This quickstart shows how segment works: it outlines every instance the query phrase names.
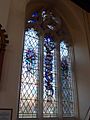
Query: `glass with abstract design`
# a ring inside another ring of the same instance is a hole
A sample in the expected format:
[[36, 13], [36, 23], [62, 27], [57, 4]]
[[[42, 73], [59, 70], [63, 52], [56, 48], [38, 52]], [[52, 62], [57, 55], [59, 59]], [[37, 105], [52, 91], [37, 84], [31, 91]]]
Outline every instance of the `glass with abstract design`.
[[[31, 16], [28, 20], [26, 24], [25, 33], [24, 47], [23, 54], [22, 68], [21, 77], [21, 88], [20, 93], [19, 114], [19, 118], [37, 118], [38, 115], [39, 117], [39, 111], [43, 113], [42, 117], [41, 115], [40, 117], [49, 118], [58, 117], [61, 112], [63, 117], [70, 117], [74, 116], [74, 98], [72, 72], [71, 56], [71, 52], [69, 44], [64, 41], [58, 41], [59, 38], [65, 33], [61, 26], [62, 22], [63, 23], [61, 19], [57, 18], [51, 10], [42, 9], [39, 11], [34, 11]], [[40, 91], [39, 87], [44, 89], [42, 93], [42, 90]], [[39, 106], [40, 104], [39, 104], [41, 101], [42, 105], [43, 106]], [[57, 44], [59, 43], [59, 47], [58, 45], [56, 49], [56, 44]], [[60, 63], [60, 67], [56, 66]], [[57, 88], [60, 86], [62, 88]], [[62, 110], [62, 112], [57, 110]], [[59, 93], [61, 93], [60, 95], [59, 97]], [[62, 106], [62, 108], [59, 107]], [[40, 40], [39, 38], [40, 35]], [[60, 46], [60, 51], [59, 49]], [[59, 83], [60, 85], [57, 84]]]
[[43, 77], [44, 75], [43, 80], [43, 117], [56, 117], [57, 115], [57, 97], [56, 92], [57, 88], [56, 81], [56, 54], [55, 43], [52, 36], [50, 35], [46, 35], [44, 39], [44, 60], [43, 65], [44, 63], [43, 72]]
[[38, 68], [39, 64], [39, 39], [36, 31], [32, 28], [25, 31], [25, 34], [24, 46], [23, 57], [22, 67], [21, 84], [21, 91], [20, 96], [19, 113], [19, 118], [36, 118], [37, 114], [37, 91], [38, 83], [39, 75], [38, 70], [39, 72], [39, 66]]
[[73, 87], [72, 78], [72, 74], [71, 59], [70, 46], [66, 43], [63, 41], [61, 42], [60, 43], [60, 54], [61, 68], [61, 78], [60, 76], [61, 80], [61, 88], [62, 102], [63, 116], [64, 117], [72, 117], [74, 114], [74, 107], [73, 92]]

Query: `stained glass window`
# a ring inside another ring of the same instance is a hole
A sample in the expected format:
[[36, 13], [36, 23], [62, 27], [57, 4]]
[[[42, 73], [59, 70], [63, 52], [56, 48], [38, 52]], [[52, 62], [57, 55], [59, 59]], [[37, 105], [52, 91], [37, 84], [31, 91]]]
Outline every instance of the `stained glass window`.
[[21, 79], [21, 83], [19, 109], [19, 118], [38, 118], [39, 120], [39, 117], [44, 118], [48, 118], [52, 119], [53, 117], [56, 118], [60, 117], [60, 113], [62, 117], [73, 117], [74, 115], [74, 94], [73, 79], [72, 75], [71, 48], [67, 40], [63, 40], [59, 39], [60, 37], [64, 32], [64, 31], [61, 27], [62, 21], [60, 17], [60, 19], [55, 16], [52, 11], [44, 9], [39, 10], [41, 11], [34, 11], [31, 16], [27, 21], [25, 30], [24, 45], [23, 55], [22, 66]]
[[61, 87], [62, 101], [63, 115], [64, 116], [69, 117], [73, 116], [74, 112], [74, 105], [73, 101], [74, 103], [73, 98], [73, 86], [71, 85], [73, 85], [72, 81], [73, 83], [72, 78], [72, 72], [71, 59], [70, 46], [69, 48], [68, 44], [63, 41], [60, 43], [60, 54], [61, 68]]
[[50, 35], [46, 35], [44, 39], [44, 68], [43, 72], [44, 78], [42, 79], [44, 79], [43, 83], [44, 81], [43, 87], [44, 91], [43, 89], [43, 113], [44, 117], [57, 117], [57, 102], [56, 87], [57, 87], [56, 84], [56, 57], [55, 53], [56, 53], [55, 47], [55, 43], [53, 39]]
[[39, 62], [39, 39], [36, 31], [32, 28], [30, 29], [28, 29], [25, 33], [24, 49], [23, 54], [22, 70], [21, 81], [21, 88], [20, 97], [19, 114], [19, 118], [32, 118], [36, 117], [37, 113], [37, 91], [39, 76], [38, 72], [39, 70], [39, 66], [38, 68]]

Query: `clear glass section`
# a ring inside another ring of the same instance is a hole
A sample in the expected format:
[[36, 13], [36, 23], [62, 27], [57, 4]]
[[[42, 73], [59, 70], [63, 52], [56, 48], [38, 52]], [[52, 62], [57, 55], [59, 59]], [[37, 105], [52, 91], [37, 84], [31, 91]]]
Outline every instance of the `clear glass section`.
[[32, 28], [25, 31], [24, 51], [23, 52], [22, 70], [21, 77], [21, 87], [20, 96], [19, 113], [19, 118], [36, 118], [37, 114], [37, 91], [38, 83], [39, 75], [38, 70], [39, 72], [39, 66], [38, 68], [39, 64], [39, 39], [36, 31]]
[[56, 83], [57, 85], [56, 80], [56, 53], [55, 44], [52, 37], [49, 35], [47, 35], [44, 40], [44, 60], [43, 65], [44, 63], [43, 72], [43, 117], [57, 117], [57, 111], [58, 113], [57, 108], [57, 87]]
[[71, 60], [71, 53], [69, 45], [63, 41], [60, 43], [60, 53], [61, 67], [61, 87], [62, 101], [63, 116], [64, 117], [72, 117], [74, 114], [74, 107], [73, 92], [73, 86], [72, 75]]

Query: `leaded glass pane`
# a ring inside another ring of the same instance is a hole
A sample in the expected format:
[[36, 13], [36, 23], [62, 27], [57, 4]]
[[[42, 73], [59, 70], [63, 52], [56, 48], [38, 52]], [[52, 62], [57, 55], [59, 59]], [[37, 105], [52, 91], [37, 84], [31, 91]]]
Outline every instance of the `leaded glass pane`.
[[43, 76], [44, 76], [43, 79], [43, 117], [56, 117], [57, 115], [57, 96], [56, 91], [57, 93], [56, 78], [56, 54], [55, 43], [53, 39], [50, 35], [46, 35], [48, 36], [45, 36], [44, 43], [44, 61]]
[[19, 118], [35, 118], [37, 115], [37, 91], [38, 83], [39, 75], [38, 73], [39, 69], [38, 65], [39, 67], [39, 39], [36, 31], [32, 28], [33, 29], [27, 29], [29, 30], [25, 31], [25, 39], [24, 44], [23, 59], [22, 66], [21, 83], [21, 89], [20, 96], [19, 113]]
[[63, 116], [64, 117], [72, 117], [74, 114], [74, 106], [73, 95], [72, 76], [71, 60], [70, 48], [68, 44], [63, 41], [60, 43], [60, 53], [61, 67], [61, 87], [62, 101]]

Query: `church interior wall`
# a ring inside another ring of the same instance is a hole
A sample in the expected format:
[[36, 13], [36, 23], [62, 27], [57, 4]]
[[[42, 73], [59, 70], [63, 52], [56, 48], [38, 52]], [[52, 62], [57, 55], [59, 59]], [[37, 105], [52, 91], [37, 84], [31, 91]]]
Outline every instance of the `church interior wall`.
[[[8, 34], [9, 44], [7, 47], [5, 54], [4, 60], [2, 73], [2, 77], [0, 83], [0, 108], [12, 108], [13, 110], [13, 120], [16, 120], [17, 114], [18, 98], [18, 94], [20, 82], [21, 62], [22, 54], [23, 44], [25, 17], [25, 11], [26, 1], [24, 0], [1, 0], [0, 3], [0, 22], [6, 30]], [[70, 32], [73, 42], [75, 62], [75, 78], [77, 83], [78, 93], [78, 104], [80, 116], [80, 119], [83, 120], [90, 105], [90, 92], [89, 94], [90, 88], [90, 14], [88, 14], [84, 11], [69, 1], [65, 0], [58, 0], [59, 4], [57, 6], [56, 4], [56, 9], [65, 22]]]

